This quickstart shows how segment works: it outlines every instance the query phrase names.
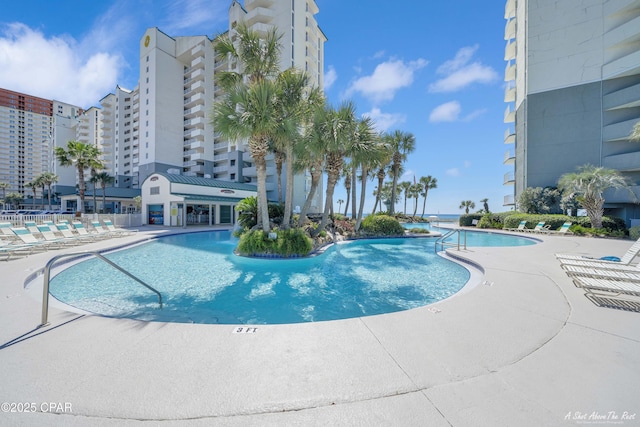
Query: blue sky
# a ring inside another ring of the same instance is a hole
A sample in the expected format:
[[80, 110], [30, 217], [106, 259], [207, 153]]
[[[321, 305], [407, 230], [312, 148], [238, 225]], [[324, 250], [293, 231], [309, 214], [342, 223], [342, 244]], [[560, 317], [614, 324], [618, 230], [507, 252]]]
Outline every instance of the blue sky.
[[[514, 147], [502, 144], [506, 126], [503, 122], [504, 104], [504, 0], [423, 1], [415, 2], [316, 0], [321, 13], [315, 16], [328, 39], [325, 45], [325, 92], [334, 106], [347, 99], [353, 100], [360, 113], [374, 118], [380, 130], [411, 132], [416, 138], [416, 148], [405, 164], [405, 175], [400, 179], [408, 181], [428, 175], [438, 178], [438, 189], [431, 190], [427, 202], [427, 213], [459, 213], [461, 200], [471, 200], [481, 209], [480, 199], [488, 198], [491, 211], [503, 211], [502, 200], [513, 189], [502, 185], [503, 175], [511, 170], [502, 163], [505, 151]], [[225, 30], [229, 0], [121, 0], [94, 2], [24, 0], [20, 2], [3, 2], [0, 18], [0, 87], [87, 107], [94, 105], [118, 84], [129, 89], [137, 85], [139, 39], [146, 28], [156, 26], [171, 36], [214, 35]], [[372, 208], [374, 183], [370, 181], [365, 212]], [[341, 182], [333, 200], [347, 199]], [[413, 212], [413, 203], [408, 201], [407, 212]], [[402, 200], [395, 210], [403, 210]], [[420, 199], [418, 213], [423, 209]]]

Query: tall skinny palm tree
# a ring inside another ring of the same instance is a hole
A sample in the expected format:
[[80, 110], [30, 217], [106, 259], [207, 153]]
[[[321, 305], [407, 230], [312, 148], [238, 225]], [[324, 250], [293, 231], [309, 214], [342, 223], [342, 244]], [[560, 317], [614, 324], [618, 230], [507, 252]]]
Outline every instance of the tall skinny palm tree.
[[483, 205], [483, 206], [485, 213], [489, 213], [489, 211], [488, 198], [484, 198], [479, 201], [484, 204]]
[[93, 178], [95, 178], [95, 182], [100, 184], [102, 191], [102, 212], [106, 214], [106, 187], [114, 182], [114, 178], [105, 171], [103, 171], [96, 174]]
[[37, 178], [32, 181], [24, 185], [31, 189], [33, 193], [33, 199], [32, 206], [33, 204], [33, 209], [35, 209], [36, 203], [37, 190], [40, 186], [40, 183], [37, 179]]
[[417, 183], [412, 184], [409, 190], [410, 198], [411, 196], [414, 200], [414, 206], [413, 217], [416, 217], [417, 210], [418, 204], [418, 199], [421, 194], [422, 194], [423, 190], [423, 186], [421, 182], [417, 182]]
[[409, 190], [412, 184], [408, 181], [404, 181], [400, 183], [399, 182], [398, 186], [401, 190], [404, 196], [404, 207], [403, 214], [406, 215], [406, 211], [407, 199], [409, 195]]
[[61, 166], [66, 167], [75, 166], [77, 170], [77, 176], [80, 201], [80, 205], [77, 210], [84, 213], [85, 187], [85, 170], [100, 161], [99, 160], [100, 152], [95, 146], [77, 141], [68, 141], [66, 150], [62, 147], [55, 147], [55, 154]]
[[423, 198], [423, 203], [422, 216], [424, 217], [425, 214], [426, 202], [429, 190], [437, 188], [437, 179], [432, 177], [431, 175], [427, 175], [429, 176], [419, 178], [419, 181], [422, 185], [422, 193], [420, 194]]
[[48, 205], [48, 209], [51, 210], [51, 188], [52, 184], [58, 182], [59, 178], [57, 175], [51, 172], [43, 172], [39, 177], [41, 184], [43, 187], [43, 195], [44, 193], [44, 188], [47, 187]]
[[370, 175], [369, 171], [379, 163], [384, 155], [384, 145], [379, 141], [379, 136], [375, 131], [375, 126], [373, 120], [366, 116], [359, 120], [358, 119], [349, 153], [354, 170], [359, 167], [361, 174], [361, 180], [360, 199], [356, 217], [355, 231], [358, 231], [361, 225], [363, 217], [366, 194], [366, 186]]
[[[2, 200], [3, 204], [6, 204], [6, 191], [9, 186], [9, 184], [5, 182], [0, 182], [0, 189], [2, 189]], [[4, 206], [3, 207], [4, 209]]]
[[[397, 129], [394, 133], [387, 136], [387, 141], [393, 149], [394, 152], [392, 157], [393, 179], [391, 199], [392, 201], [396, 199], [397, 186], [397, 182], [401, 165], [406, 159], [408, 154], [414, 151], [415, 147], [415, 139], [414, 134], [402, 132]], [[393, 215], [394, 211], [394, 202], [390, 206], [390, 214]]]

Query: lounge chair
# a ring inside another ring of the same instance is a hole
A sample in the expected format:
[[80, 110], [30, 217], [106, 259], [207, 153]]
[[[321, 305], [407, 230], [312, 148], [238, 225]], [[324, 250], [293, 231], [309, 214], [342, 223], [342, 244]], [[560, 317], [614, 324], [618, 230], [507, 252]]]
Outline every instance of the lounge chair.
[[37, 225], [35, 221], [24, 221], [24, 227], [29, 230], [32, 234], [36, 235], [40, 234], [40, 232]]
[[549, 233], [555, 235], [570, 235], [575, 234], [571, 231], [570, 230], [570, 226], [573, 224], [570, 222], [565, 222], [560, 228], [559, 230], [549, 230]]
[[91, 225], [93, 226], [93, 232], [101, 236], [108, 237], [120, 237], [125, 236], [121, 233], [115, 232], [115, 233], [110, 231], [107, 229], [103, 227], [102, 223], [99, 222], [101, 221], [91, 221]]
[[90, 237], [94, 239], [102, 239], [111, 237], [107, 231], [102, 229], [102, 232], [90, 232], [86, 229], [82, 223], [78, 221], [73, 221], [72, 225], [74, 229], [80, 236], [85, 237]]
[[53, 244], [57, 244], [65, 246], [70, 246], [79, 244], [80, 242], [78, 239], [72, 238], [59, 237], [55, 235], [49, 226], [42, 224], [37, 226], [40, 233], [43, 237], [45, 241]]
[[527, 221], [525, 220], [524, 220], [520, 222], [517, 228], [507, 228], [504, 230], [509, 231], [525, 231], [526, 229], [526, 225]]
[[585, 256], [569, 254], [556, 254], [556, 258], [560, 260], [561, 263], [565, 263], [566, 260], [581, 261], [595, 261], [606, 264], [611, 263], [619, 265], [629, 265], [634, 258], [640, 253], [640, 239], [638, 239], [627, 251], [619, 261], [608, 260], [591, 258]]
[[3, 260], [7, 261], [15, 256], [25, 256], [30, 254], [33, 252], [33, 248], [29, 245], [12, 243], [13, 242], [0, 241], [0, 256]]
[[24, 227], [13, 227], [11, 229], [20, 240], [26, 245], [30, 247], [34, 250], [41, 250], [45, 251], [49, 249], [58, 248], [61, 246], [58, 244], [53, 244], [44, 240], [37, 239], [34, 235], [29, 232], [29, 230]]
[[11, 222], [3, 222], [1, 223], [0, 224], [0, 232], [2, 236], [5, 240], [12, 241], [16, 241], [20, 239], [16, 236], [16, 235], [11, 229], [13, 226]]
[[72, 239], [76, 241], [80, 244], [81, 243], [85, 243], [95, 241], [98, 239], [96, 237], [89, 235], [84, 236], [79, 234], [74, 233], [70, 227], [66, 224], [61, 223], [57, 225], [57, 230], [61, 233], [64, 238], [68, 239]]
[[584, 258], [584, 260], [572, 259], [561, 260], [561, 267], [566, 270], [567, 268], [572, 266], [576, 267], [595, 268], [602, 270], [613, 270], [625, 272], [640, 273], [640, 265], [626, 265], [619, 262], [615, 262], [595, 260]]
[[549, 225], [545, 225], [545, 221], [541, 221], [532, 229], [524, 229], [525, 232], [538, 233], [543, 233], [548, 234], [549, 232]]
[[627, 281], [640, 283], [640, 269], [635, 269], [636, 272], [623, 271], [619, 270], [608, 270], [596, 268], [576, 266], [566, 266], [565, 271], [571, 277], [587, 277], [601, 279], [623, 280]]
[[119, 228], [116, 228], [113, 224], [111, 220], [106, 220], [107, 219], [103, 220], [103, 222], [106, 227], [110, 232], [115, 233], [120, 233], [124, 235], [130, 235], [136, 232], [138, 232], [138, 230], [127, 230]]
[[621, 280], [607, 279], [603, 279], [587, 277], [574, 277], [573, 279], [576, 286], [583, 288], [589, 291], [602, 291], [617, 294], [640, 296], [640, 283]]

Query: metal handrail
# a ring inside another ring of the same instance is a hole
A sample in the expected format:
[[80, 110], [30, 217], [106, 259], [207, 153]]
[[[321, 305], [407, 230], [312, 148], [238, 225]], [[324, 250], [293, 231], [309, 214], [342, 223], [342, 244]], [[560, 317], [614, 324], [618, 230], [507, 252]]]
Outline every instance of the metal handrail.
[[83, 256], [92, 255], [105, 262], [139, 283], [148, 289], [157, 294], [160, 308], [163, 308], [162, 296], [161, 296], [160, 292], [132, 274], [105, 257], [98, 252], [94, 251], [89, 251], [85, 252], [63, 254], [55, 256], [48, 261], [44, 268], [43, 300], [42, 309], [41, 326], [47, 325], [48, 321], [49, 292], [50, 278], [50, 272], [52, 267], [55, 262], [62, 258], [77, 256]]
[[[457, 250], [460, 250], [461, 244], [461, 232], [464, 232], [464, 239], [462, 245], [465, 250], [467, 249], [466, 242], [466, 230], [454, 229], [449, 231], [444, 235], [437, 239], [434, 246], [434, 250], [436, 253], [438, 252], [437, 247], [439, 243], [441, 246], [441, 252], [445, 246], [457, 247]], [[446, 239], [454, 235], [457, 234], [457, 243], [453, 243], [445, 242]]]

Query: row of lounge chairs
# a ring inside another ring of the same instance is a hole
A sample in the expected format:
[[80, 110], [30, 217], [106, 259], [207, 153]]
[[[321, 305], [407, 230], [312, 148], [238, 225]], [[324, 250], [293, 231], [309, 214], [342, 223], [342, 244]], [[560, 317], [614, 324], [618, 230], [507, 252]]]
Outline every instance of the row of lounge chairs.
[[574, 234], [570, 229], [572, 222], [566, 222], [557, 230], [551, 230], [549, 225], [545, 225], [545, 221], [541, 221], [532, 229], [526, 228], [527, 220], [522, 220], [517, 228], [507, 228], [504, 230], [511, 231], [530, 233], [548, 234], [561, 235], [569, 235]]
[[45, 221], [40, 224], [30, 221], [25, 221], [23, 227], [13, 227], [10, 222], [0, 223], [0, 259], [8, 260], [16, 257], [29, 255], [33, 253], [83, 244], [114, 237], [121, 237], [132, 234], [138, 230], [127, 230], [116, 228], [110, 220], [103, 220], [103, 222], [97, 221], [91, 221], [92, 228], [88, 230], [81, 221], [70, 223], [65, 221], [55, 224], [51, 221]]
[[585, 290], [585, 296], [598, 305], [633, 311], [640, 312], [640, 264], [632, 264], [633, 260], [640, 254], [640, 239], [637, 240], [619, 260], [611, 259], [616, 257], [608, 257], [604, 259], [597, 259], [571, 254], [555, 254], [561, 265], [576, 286]]

